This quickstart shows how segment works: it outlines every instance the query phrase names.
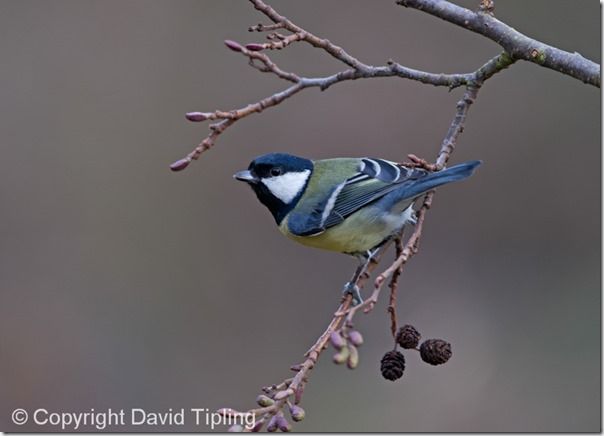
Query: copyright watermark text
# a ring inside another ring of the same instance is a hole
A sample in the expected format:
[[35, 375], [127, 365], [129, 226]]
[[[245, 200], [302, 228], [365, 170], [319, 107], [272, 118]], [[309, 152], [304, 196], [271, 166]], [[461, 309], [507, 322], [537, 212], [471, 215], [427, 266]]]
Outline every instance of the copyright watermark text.
[[112, 409], [100, 410], [90, 409], [86, 411], [56, 411], [43, 408], [39, 408], [32, 411], [28, 411], [22, 408], [17, 408], [11, 412], [11, 421], [18, 426], [28, 423], [40, 426], [49, 426], [72, 431], [83, 430], [103, 430], [109, 428], [117, 429], [127, 426], [184, 426], [188, 424], [207, 427], [212, 430], [220, 426], [229, 426], [237, 424], [250, 429], [255, 426], [255, 415], [248, 413], [236, 413], [224, 414], [213, 412], [206, 408], [170, 409], [163, 411], [151, 411], [140, 408], [124, 409]]

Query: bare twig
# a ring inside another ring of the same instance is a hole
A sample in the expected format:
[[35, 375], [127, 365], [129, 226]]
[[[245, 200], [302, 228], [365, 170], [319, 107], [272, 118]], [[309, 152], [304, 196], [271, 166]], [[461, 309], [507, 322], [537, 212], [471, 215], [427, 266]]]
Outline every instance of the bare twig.
[[[300, 82], [300, 77], [293, 73], [282, 70], [266, 55], [258, 51], [256, 45], [252, 44], [248, 44], [245, 48], [241, 47], [240, 51], [250, 59], [250, 65], [262, 72], [274, 73], [279, 78], [295, 83]], [[261, 65], [254, 62], [255, 61], [259, 61]], [[254, 47], [251, 50], [250, 47]]]
[[474, 83], [481, 83], [515, 62], [504, 52], [490, 60], [473, 72], [461, 74], [435, 74], [407, 68], [393, 62], [381, 67], [368, 66], [364, 65], [363, 70], [348, 69], [329, 76], [314, 78], [300, 77], [294, 74], [281, 70], [267, 55], [248, 49], [233, 41], [225, 41], [226, 45], [234, 51], [240, 52], [252, 60], [259, 60], [264, 66], [251, 65], [263, 72], [270, 72], [283, 79], [294, 82], [294, 85], [254, 103], [238, 109], [228, 111], [218, 110], [206, 113], [202, 112], [192, 112], [187, 114], [187, 119], [196, 122], [210, 120], [223, 119], [218, 123], [210, 124], [210, 134], [191, 152], [185, 157], [173, 163], [170, 168], [176, 172], [185, 169], [191, 161], [197, 159], [215, 144], [216, 139], [229, 127], [239, 120], [252, 114], [261, 112], [265, 109], [275, 106], [302, 90], [308, 88], [319, 87], [322, 91], [337, 83], [364, 78], [393, 77], [405, 78], [436, 86], [444, 86], [450, 89]]
[[[393, 273], [390, 283], [389, 282], [390, 294], [387, 310], [390, 316], [390, 328], [393, 338], [396, 338], [398, 326], [398, 322], [396, 306], [397, 300], [398, 281], [402, 273], [403, 268], [402, 265]], [[401, 234], [401, 237], [397, 237], [395, 241], [396, 258], [399, 258], [402, 254], [404, 248]]]
[[274, 24], [265, 25], [261, 23], [260, 23], [256, 25], [248, 27], [248, 31], [252, 32], [255, 31], [257, 32], [272, 31], [279, 29], [281, 29], [284, 27], [283, 23], [279, 22]]
[[347, 53], [344, 49], [330, 42], [329, 40], [320, 38], [305, 30], [295, 24], [285, 17], [277, 13], [273, 8], [266, 4], [261, 0], [250, 0], [256, 9], [264, 14], [276, 24], [280, 24], [286, 29], [293, 33], [301, 34], [301, 39], [317, 48], [321, 48], [334, 57], [348, 65], [355, 70], [362, 70], [365, 65], [355, 58]]
[[[303, 89], [317, 87], [324, 90], [337, 83], [364, 78], [391, 77], [400, 77], [435, 86], [445, 86], [451, 89], [461, 86], [467, 86], [476, 81], [482, 82], [519, 59], [527, 60], [564, 73], [595, 86], [600, 86], [600, 66], [576, 53], [569, 53], [525, 36], [492, 16], [493, 5], [491, 0], [482, 2], [477, 13], [442, 0], [398, 0], [398, 4], [423, 11], [493, 39], [505, 49], [503, 53], [495, 57], [473, 72], [452, 74], [432, 73], [409, 68], [390, 60], [383, 66], [373, 66], [363, 63], [340, 47], [301, 28], [260, 0], [250, 0], [255, 8], [267, 16], [274, 24], [266, 25], [260, 24], [250, 27], [249, 31], [270, 31], [282, 28], [293, 33], [287, 36], [278, 35], [277, 41], [261, 44], [249, 44], [244, 47], [233, 41], [225, 41], [228, 47], [247, 56], [252, 66], [264, 72], [272, 72], [280, 78], [295, 83], [290, 87], [242, 108], [228, 111], [215, 111], [210, 113], [194, 112], [189, 114], [206, 114], [211, 116], [186, 116], [190, 121], [201, 121], [219, 119], [224, 121], [210, 125], [210, 134], [199, 143], [188, 155], [172, 164], [171, 169], [175, 171], [182, 170], [213, 146], [218, 136], [237, 121], [252, 114], [277, 105]], [[267, 56], [258, 52], [267, 49], [282, 49], [296, 41], [303, 41], [326, 52], [351, 68], [323, 77], [299, 77], [293, 73], [283, 71]]]
[[443, 169], [449, 159], [451, 154], [454, 150], [457, 139], [463, 130], [466, 117], [471, 104], [475, 101], [478, 91], [480, 88], [481, 84], [478, 83], [468, 86], [462, 98], [456, 105], [457, 110], [455, 116], [443, 141], [436, 162], [436, 169]]
[[304, 33], [295, 33], [288, 36], [285, 36], [275, 32], [267, 35], [268, 40], [269, 39], [273, 41], [269, 43], [259, 44], [249, 44], [245, 47], [251, 50], [260, 51], [265, 49], [272, 50], [281, 50], [289, 45], [294, 42], [299, 41], [304, 39]]
[[[273, 397], [275, 401], [270, 406], [257, 409], [252, 409], [246, 412], [255, 414], [260, 424], [255, 430], [259, 431], [263, 425], [288, 405], [288, 398], [293, 396], [295, 405], [300, 403], [305, 385], [307, 383], [309, 374], [314, 367], [320, 355], [327, 347], [331, 334], [335, 331], [339, 330], [343, 326], [348, 309], [351, 307], [352, 295], [347, 295], [340, 304], [334, 316], [324, 331], [313, 345], [305, 354], [305, 358], [302, 363], [292, 367], [296, 372], [294, 377], [286, 380], [275, 386], [264, 388], [265, 392]], [[384, 248], [374, 259], [375, 260], [368, 265], [367, 274], [360, 276], [355, 283], [359, 288], [363, 288], [369, 276], [379, 263], [380, 258], [387, 248], [392, 242], [388, 242]], [[244, 431], [249, 431], [253, 429], [245, 428]]]
[[430, 163], [424, 159], [417, 156], [413, 154], [408, 154], [409, 161], [403, 163], [403, 165], [410, 167], [421, 168], [431, 172], [437, 171], [436, 165]]
[[486, 37], [500, 45], [512, 58], [526, 60], [557, 71], [575, 78], [593, 86], [600, 87], [600, 66], [576, 52], [570, 53], [528, 37], [492, 16], [492, 2], [482, 2], [478, 13], [443, 0], [398, 0], [397, 4], [415, 9], [432, 15]]

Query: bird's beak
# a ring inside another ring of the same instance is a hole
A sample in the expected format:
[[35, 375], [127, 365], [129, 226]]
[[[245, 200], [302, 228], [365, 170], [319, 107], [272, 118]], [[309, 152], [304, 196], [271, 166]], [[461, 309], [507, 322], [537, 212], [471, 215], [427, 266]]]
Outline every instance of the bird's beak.
[[259, 182], [259, 178], [258, 178], [252, 174], [249, 170], [242, 170], [244, 171], [240, 171], [233, 175], [234, 178], [240, 181], [246, 182], [252, 184], [258, 183]]

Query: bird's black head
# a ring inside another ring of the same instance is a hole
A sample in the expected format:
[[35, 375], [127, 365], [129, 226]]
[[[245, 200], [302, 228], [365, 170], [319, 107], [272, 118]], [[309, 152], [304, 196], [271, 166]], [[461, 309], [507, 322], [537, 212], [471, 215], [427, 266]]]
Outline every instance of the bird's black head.
[[303, 193], [313, 169], [313, 164], [311, 160], [283, 153], [271, 153], [259, 157], [250, 163], [248, 170], [240, 171], [234, 175], [235, 179], [248, 183], [254, 191], [259, 199], [270, 211], [279, 225], [283, 219], [296, 204]]

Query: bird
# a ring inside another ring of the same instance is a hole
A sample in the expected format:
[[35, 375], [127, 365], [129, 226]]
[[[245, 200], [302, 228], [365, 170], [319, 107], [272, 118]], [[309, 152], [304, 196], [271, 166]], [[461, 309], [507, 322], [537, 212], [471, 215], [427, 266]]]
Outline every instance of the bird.
[[482, 162], [478, 160], [466, 162], [434, 172], [378, 158], [334, 158], [314, 160], [285, 153], [268, 153], [255, 158], [246, 169], [233, 174], [234, 179], [249, 184], [259, 200], [271, 213], [281, 233], [297, 242], [310, 247], [352, 255], [359, 260], [359, 265], [350, 281], [345, 284], [343, 292], [352, 295], [354, 304], [360, 304], [362, 300], [356, 281], [364, 273], [370, 261], [384, 244], [398, 233], [407, 224], [415, 225], [417, 220], [413, 204], [421, 196], [439, 186], [468, 178]]

